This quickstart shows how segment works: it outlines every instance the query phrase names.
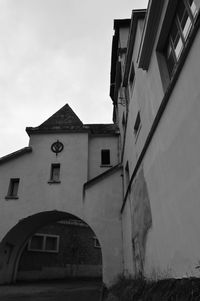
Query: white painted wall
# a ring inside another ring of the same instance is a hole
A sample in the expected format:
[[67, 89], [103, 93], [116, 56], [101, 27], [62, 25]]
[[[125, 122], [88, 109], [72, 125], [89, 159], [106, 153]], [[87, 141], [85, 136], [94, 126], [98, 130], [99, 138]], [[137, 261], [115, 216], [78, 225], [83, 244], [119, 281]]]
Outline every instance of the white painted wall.
[[[89, 179], [91, 179], [104, 172], [110, 168], [118, 164], [119, 162], [119, 153], [118, 136], [100, 136], [94, 137], [94, 136], [89, 138], [89, 160], [88, 158], [89, 163]], [[109, 149], [110, 151], [110, 166], [102, 166], [101, 163], [101, 150], [104, 149]]]

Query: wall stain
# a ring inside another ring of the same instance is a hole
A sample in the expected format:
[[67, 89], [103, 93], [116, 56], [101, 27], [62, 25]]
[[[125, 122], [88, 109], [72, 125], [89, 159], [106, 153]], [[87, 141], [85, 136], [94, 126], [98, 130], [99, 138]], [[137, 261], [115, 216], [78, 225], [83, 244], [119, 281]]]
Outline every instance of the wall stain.
[[152, 225], [152, 217], [149, 197], [147, 185], [144, 175], [143, 167], [141, 167], [134, 182], [132, 186], [131, 200], [132, 216], [132, 237], [135, 261], [136, 271], [138, 275], [143, 273], [143, 269], [145, 257], [145, 253], [146, 245], [147, 234]]

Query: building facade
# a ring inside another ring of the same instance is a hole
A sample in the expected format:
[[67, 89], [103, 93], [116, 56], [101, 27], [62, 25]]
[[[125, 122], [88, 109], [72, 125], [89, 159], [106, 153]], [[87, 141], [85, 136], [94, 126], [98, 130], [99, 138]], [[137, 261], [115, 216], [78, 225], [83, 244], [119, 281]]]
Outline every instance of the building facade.
[[1, 236], [2, 240], [0, 248], [0, 282], [13, 282], [20, 257], [20, 253], [31, 234], [35, 233], [38, 225], [43, 226], [43, 222], [63, 220], [67, 212], [80, 218], [91, 226], [101, 245], [102, 251], [103, 280], [107, 286], [113, 283], [120, 274], [152, 278], [199, 276], [200, 256], [200, 225], [199, 221], [200, 211], [199, 190], [200, 174], [200, 137], [200, 84], [199, 80], [200, 60], [200, 0], [166, 0], [162, 1], [150, 0], [147, 10], [133, 10], [131, 19], [115, 20], [111, 62], [110, 95], [113, 102], [113, 125], [84, 125], [68, 106], [63, 108], [40, 126], [35, 128], [27, 128], [27, 132], [30, 136], [30, 146], [0, 160]]
[[123, 237], [124, 273], [134, 275], [143, 274], [147, 277], [152, 278], [199, 276], [200, 229], [199, 216], [200, 212], [199, 189], [200, 174], [199, 165], [199, 158], [200, 142], [199, 138], [200, 124], [200, 90], [199, 79], [200, 61], [199, 0], [167, 1], [153, 1], [149, 1], [147, 10], [133, 10], [131, 20], [115, 20], [114, 25], [115, 34], [113, 38], [110, 93], [114, 107], [114, 121], [119, 126], [121, 141], [121, 160], [123, 167], [123, 189], [124, 195], [121, 209]]

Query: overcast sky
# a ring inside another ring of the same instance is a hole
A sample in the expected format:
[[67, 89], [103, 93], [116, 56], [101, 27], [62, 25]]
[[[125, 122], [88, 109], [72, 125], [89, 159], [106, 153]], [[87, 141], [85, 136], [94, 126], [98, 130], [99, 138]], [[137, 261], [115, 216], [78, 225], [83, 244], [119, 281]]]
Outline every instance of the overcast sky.
[[25, 126], [38, 126], [67, 102], [84, 123], [105, 123], [112, 122], [112, 102], [109, 96], [110, 64], [113, 29], [113, 19], [131, 18], [131, 9], [146, 8], [148, 0], [36, 0], [0, 0], [0, 140], [0, 157], [28, 145], [28, 137], [25, 131]]

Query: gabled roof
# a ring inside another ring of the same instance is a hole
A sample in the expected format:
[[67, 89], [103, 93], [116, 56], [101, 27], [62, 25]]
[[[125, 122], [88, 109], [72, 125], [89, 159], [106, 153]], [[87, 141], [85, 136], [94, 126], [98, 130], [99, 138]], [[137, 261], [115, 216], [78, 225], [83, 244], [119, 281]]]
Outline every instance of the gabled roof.
[[38, 127], [27, 127], [26, 130], [28, 134], [36, 132], [42, 132], [70, 130], [75, 130], [82, 129], [83, 124], [82, 122], [74, 112], [68, 104], [66, 104], [59, 110], [55, 113]]
[[84, 132], [88, 133], [92, 135], [118, 135], [119, 131], [117, 126], [113, 124], [83, 124], [82, 122], [74, 112], [68, 104], [64, 106], [44, 122], [39, 126], [37, 127], [28, 127], [27, 126], [26, 131], [29, 135], [32, 134], [36, 134], [40, 133], [45, 134], [52, 133], [69, 132], [67, 133], [73, 132], [80, 133]]

